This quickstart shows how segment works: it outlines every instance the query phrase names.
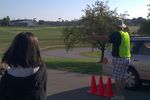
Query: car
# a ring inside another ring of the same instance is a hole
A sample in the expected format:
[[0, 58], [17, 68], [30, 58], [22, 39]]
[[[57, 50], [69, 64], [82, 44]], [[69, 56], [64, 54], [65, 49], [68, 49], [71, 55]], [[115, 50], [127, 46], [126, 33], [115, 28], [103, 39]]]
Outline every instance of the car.
[[[128, 67], [127, 73], [127, 77], [125, 81], [125, 85], [127, 89], [131, 89], [133, 90], [137, 89], [141, 87], [143, 83], [148, 83], [149, 85], [150, 81], [150, 37], [134, 36], [136, 37], [131, 37], [131, 61]], [[105, 53], [105, 58], [104, 58], [105, 60], [103, 64], [103, 70], [104, 74], [111, 75], [112, 65], [112, 58], [110, 50], [106, 50]]]

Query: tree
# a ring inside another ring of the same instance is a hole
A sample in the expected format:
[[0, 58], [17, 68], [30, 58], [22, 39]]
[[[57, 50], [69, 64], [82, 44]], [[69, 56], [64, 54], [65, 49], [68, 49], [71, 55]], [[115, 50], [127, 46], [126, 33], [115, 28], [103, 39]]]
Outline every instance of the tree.
[[131, 25], [141, 25], [144, 21], [145, 23], [146, 19], [141, 17], [137, 17], [139, 18], [133, 18], [131, 21]]
[[4, 26], [9, 26], [10, 21], [10, 17], [8, 16], [6, 17], [4, 17], [1, 22], [1, 25]]
[[150, 20], [147, 20], [141, 24], [139, 30], [138, 29], [138, 34], [145, 35], [150, 35]]
[[64, 28], [63, 35], [64, 39], [64, 43], [66, 47], [66, 50], [68, 50], [75, 47], [77, 43], [78, 44], [82, 44], [89, 43], [93, 45], [96, 45], [102, 52], [101, 61], [103, 60], [105, 45], [107, 43], [99, 41], [94, 41], [88, 38], [88, 33], [95, 32], [95, 33], [100, 35], [104, 34], [108, 34], [112, 32], [115, 28], [113, 26], [115, 19], [119, 16], [116, 12], [116, 9], [112, 10], [111, 11], [108, 5], [108, 1], [105, 2], [101, 1], [96, 1], [94, 2], [96, 3], [91, 6], [87, 5], [87, 6], [84, 11], [85, 13], [85, 15], [83, 15], [80, 22], [77, 26], [69, 27]]
[[[145, 35], [150, 35], [150, 18], [149, 20], [150, 16], [150, 12], [149, 12], [147, 18], [149, 19], [144, 21], [143, 22], [140, 26], [139, 31], [138, 29], [138, 34]], [[150, 7], [150, 5], [149, 3], [148, 7]], [[150, 8], [148, 10], [150, 11]]]
[[40, 25], [44, 25], [45, 23], [45, 21], [43, 20], [39, 20], [38, 23]]
[[[150, 15], [150, 11], [146, 17], [149, 19]], [[149, 4], [146, 6], [150, 7], [150, 4]], [[150, 10], [150, 8], [148, 8], [149, 12]]]
[[0, 18], [0, 25], [1, 27], [1, 22], [2, 20]]

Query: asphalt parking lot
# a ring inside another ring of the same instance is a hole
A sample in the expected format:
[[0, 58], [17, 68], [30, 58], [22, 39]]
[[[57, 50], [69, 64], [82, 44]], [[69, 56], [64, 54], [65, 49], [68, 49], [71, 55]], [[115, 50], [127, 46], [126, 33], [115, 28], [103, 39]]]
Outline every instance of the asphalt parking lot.
[[[99, 96], [88, 94], [87, 92], [89, 89], [90, 79], [90, 75], [81, 74], [77, 73], [71, 73], [63, 71], [52, 70], [48, 70], [48, 83], [47, 100], [109, 100], [110, 98]], [[145, 85], [140, 88], [140, 89], [135, 91], [127, 90], [125, 92], [125, 100], [150, 100], [150, 85]], [[107, 81], [107, 76], [103, 76], [104, 85]], [[99, 76], [96, 76], [97, 83], [98, 81]], [[113, 91], [115, 91], [114, 88], [114, 83], [113, 86]], [[113, 80], [112, 81], [113, 83]]]

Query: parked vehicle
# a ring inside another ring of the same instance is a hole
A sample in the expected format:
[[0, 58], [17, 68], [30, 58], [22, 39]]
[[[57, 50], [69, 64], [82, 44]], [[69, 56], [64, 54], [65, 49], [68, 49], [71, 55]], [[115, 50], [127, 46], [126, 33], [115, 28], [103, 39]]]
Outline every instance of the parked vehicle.
[[[132, 54], [131, 58], [131, 62], [128, 68], [126, 82], [126, 88], [131, 89], [138, 89], [142, 84], [143, 83], [150, 83], [150, 37], [142, 37], [138, 36], [140, 37], [131, 37], [131, 54]], [[109, 62], [105, 61], [107, 63], [103, 64], [103, 72], [108, 75], [110, 75], [112, 66], [112, 60], [111, 62], [112, 58], [111, 53], [110, 51], [106, 51], [105, 56], [105, 60], [109, 60], [107, 61]]]

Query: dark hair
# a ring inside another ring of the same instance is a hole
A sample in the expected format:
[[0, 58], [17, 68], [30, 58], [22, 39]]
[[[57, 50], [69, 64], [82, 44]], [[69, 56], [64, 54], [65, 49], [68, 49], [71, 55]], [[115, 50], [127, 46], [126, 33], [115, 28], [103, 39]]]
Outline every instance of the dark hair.
[[2, 63], [9, 65], [11, 67], [16, 67], [20, 66], [24, 68], [32, 67], [36, 67], [42, 64], [42, 60], [41, 59], [39, 47], [38, 40], [36, 36], [30, 32], [22, 32], [18, 34], [14, 39], [12, 43], [2, 58]]

